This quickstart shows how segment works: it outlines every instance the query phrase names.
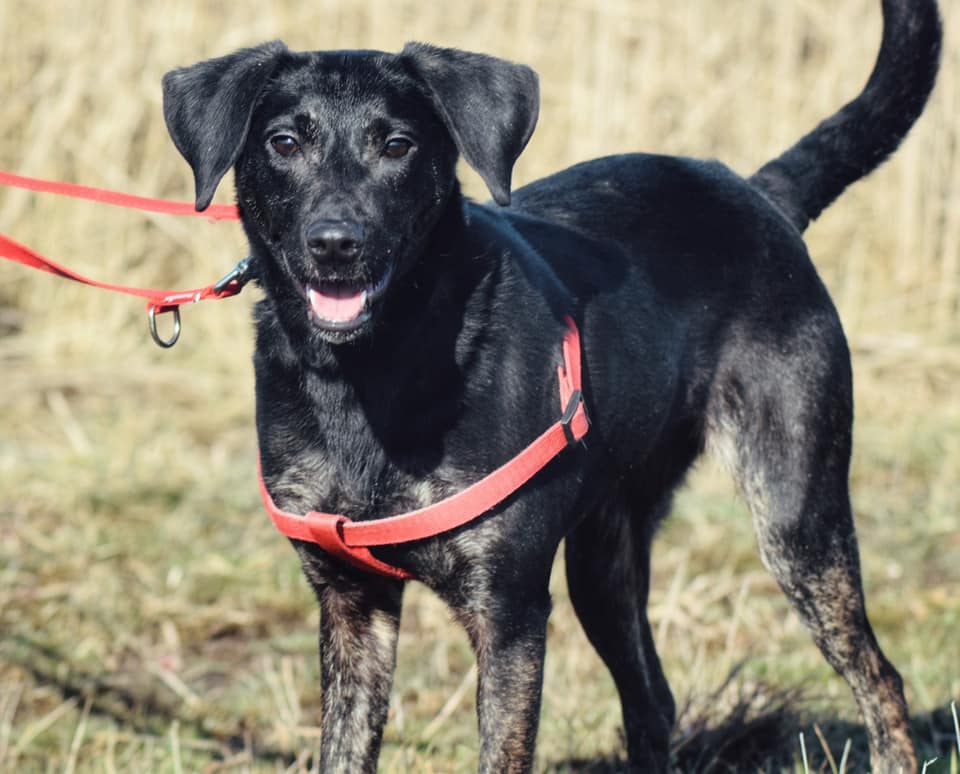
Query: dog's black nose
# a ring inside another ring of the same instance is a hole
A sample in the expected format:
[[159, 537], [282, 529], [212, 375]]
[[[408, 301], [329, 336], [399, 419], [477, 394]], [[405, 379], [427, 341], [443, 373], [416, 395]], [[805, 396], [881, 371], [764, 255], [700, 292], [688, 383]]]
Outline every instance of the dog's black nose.
[[309, 226], [306, 232], [306, 245], [312, 256], [319, 262], [334, 262], [351, 260], [357, 257], [361, 251], [363, 235], [361, 226], [357, 223], [345, 221], [320, 220], [315, 222]]

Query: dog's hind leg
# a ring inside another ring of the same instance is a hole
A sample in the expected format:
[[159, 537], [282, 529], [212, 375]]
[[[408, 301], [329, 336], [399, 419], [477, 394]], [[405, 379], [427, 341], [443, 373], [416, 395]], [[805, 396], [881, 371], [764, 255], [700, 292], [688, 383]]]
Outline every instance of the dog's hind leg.
[[775, 577], [829, 663], [850, 685], [868, 731], [872, 771], [887, 774], [916, 772], [916, 758], [909, 732], [909, 718], [900, 676], [881, 651], [867, 618], [862, 588], [858, 550], [848, 492], [848, 477], [852, 432], [852, 388], [848, 353], [838, 326], [820, 326], [771, 349], [752, 342], [721, 367], [714, 382], [708, 414], [708, 443], [719, 449], [731, 468], [752, 512], [762, 560]]
[[631, 771], [653, 772], [666, 770], [669, 757], [669, 740], [675, 718], [674, 701], [660, 665], [646, 613], [650, 567], [650, 544], [656, 519], [646, 513], [642, 520], [624, 503], [618, 501], [609, 504], [593, 517], [586, 519], [567, 537], [565, 554], [567, 579], [572, 602], [587, 636], [611, 672], [620, 697]]

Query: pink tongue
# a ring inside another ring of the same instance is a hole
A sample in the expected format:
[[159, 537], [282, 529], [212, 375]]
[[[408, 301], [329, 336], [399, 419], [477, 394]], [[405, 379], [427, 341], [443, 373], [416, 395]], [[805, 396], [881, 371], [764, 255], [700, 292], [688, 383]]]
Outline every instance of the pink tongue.
[[324, 284], [318, 287], [309, 287], [308, 292], [309, 302], [315, 314], [322, 319], [332, 321], [350, 321], [359, 316], [363, 310], [365, 301], [363, 290], [357, 291], [349, 287]]

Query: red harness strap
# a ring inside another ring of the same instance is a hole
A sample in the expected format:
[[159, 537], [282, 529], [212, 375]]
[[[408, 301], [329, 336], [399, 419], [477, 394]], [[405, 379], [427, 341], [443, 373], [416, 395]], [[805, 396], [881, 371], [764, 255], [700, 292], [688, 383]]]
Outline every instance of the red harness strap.
[[288, 537], [317, 544], [327, 552], [361, 568], [394, 578], [411, 579], [410, 572], [375, 559], [368, 547], [410, 542], [434, 536], [458, 527], [480, 516], [518, 490], [565, 448], [581, 439], [590, 429], [582, 397], [580, 337], [575, 322], [567, 317], [568, 329], [563, 338], [564, 365], [558, 367], [561, 418], [515, 457], [463, 491], [430, 506], [403, 514], [376, 520], [357, 522], [341, 515], [311, 511], [304, 516], [288, 513], [277, 507], [267, 489], [258, 465], [258, 479], [263, 502], [277, 529]]

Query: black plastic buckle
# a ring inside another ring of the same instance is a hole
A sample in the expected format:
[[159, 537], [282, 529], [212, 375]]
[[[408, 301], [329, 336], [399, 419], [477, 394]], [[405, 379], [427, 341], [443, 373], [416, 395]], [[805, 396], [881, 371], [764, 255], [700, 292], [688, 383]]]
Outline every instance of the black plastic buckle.
[[580, 404], [582, 403], [583, 398], [581, 390], [575, 389], [571, 394], [560, 420], [561, 425], [568, 445], [574, 444], [577, 440], [574, 435], [571, 426], [572, 421]]

